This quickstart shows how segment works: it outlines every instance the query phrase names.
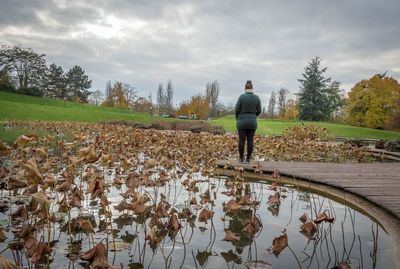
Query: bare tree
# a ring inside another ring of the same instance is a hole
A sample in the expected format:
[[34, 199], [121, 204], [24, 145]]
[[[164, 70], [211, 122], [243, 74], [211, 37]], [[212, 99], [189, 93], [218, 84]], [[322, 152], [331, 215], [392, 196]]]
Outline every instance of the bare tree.
[[164, 98], [165, 100], [165, 95], [163, 87], [164, 86], [160, 83], [158, 87], [157, 96], [157, 101], [159, 113], [161, 115], [165, 113], [165, 108], [164, 104], [165, 104]]
[[209, 103], [209, 117], [211, 117], [212, 118], [217, 116], [217, 111], [218, 107], [217, 106], [220, 89], [219, 82], [216, 80], [211, 83], [207, 83], [206, 88], [206, 95], [208, 99]]
[[99, 90], [94, 90], [96, 91], [93, 91], [89, 97], [89, 102], [93, 103], [94, 104], [97, 106], [102, 102], [103, 98], [103, 92]]
[[276, 95], [274, 90], [273, 92], [272, 90], [271, 95], [269, 100], [268, 111], [267, 113], [269, 117], [274, 117], [275, 113], [276, 99]]
[[289, 90], [285, 88], [281, 88], [278, 93], [278, 104], [277, 102], [279, 112], [278, 112], [281, 117], [284, 113], [285, 113], [287, 105], [287, 99], [289, 91]]
[[123, 86], [124, 91], [126, 99], [127, 100], [130, 107], [132, 107], [138, 97], [137, 94], [136, 87], [133, 86], [127, 83], [124, 83]]

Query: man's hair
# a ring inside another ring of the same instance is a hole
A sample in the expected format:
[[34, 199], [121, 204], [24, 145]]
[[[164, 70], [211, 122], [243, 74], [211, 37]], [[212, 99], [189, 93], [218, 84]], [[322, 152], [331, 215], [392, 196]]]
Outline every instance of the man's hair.
[[248, 80], [247, 81], [245, 85], [245, 90], [248, 89], [253, 89], [252, 81]]

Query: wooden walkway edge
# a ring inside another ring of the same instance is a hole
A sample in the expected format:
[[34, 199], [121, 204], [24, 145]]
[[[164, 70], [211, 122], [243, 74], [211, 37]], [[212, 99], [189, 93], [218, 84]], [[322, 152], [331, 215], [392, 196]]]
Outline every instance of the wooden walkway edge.
[[[265, 161], [261, 163], [263, 173], [270, 174], [277, 170], [282, 176], [299, 179], [334, 187], [352, 193], [368, 200], [387, 210], [400, 220], [400, 163], [326, 163], [304, 162], [285, 162]], [[234, 167], [242, 166], [246, 171], [254, 171], [253, 167], [249, 164], [240, 163], [236, 161], [228, 161], [220, 160], [216, 162], [219, 168], [223, 168], [228, 162]]]

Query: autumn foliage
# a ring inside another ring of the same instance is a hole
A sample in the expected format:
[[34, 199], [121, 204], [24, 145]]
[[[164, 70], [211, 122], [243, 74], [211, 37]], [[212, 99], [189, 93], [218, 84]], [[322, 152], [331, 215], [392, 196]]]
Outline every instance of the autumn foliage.
[[349, 93], [346, 102], [346, 121], [352, 125], [372, 128], [385, 129], [400, 130], [400, 85], [396, 79], [378, 74], [367, 80], [362, 80], [353, 87]]

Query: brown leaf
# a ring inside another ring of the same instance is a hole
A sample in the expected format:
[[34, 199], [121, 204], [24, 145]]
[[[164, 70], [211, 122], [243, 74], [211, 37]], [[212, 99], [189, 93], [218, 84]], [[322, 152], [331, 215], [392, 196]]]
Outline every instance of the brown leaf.
[[192, 213], [189, 208], [183, 208], [182, 210], [182, 214], [185, 218], [189, 218], [192, 214]]
[[93, 268], [110, 268], [111, 266], [108, 262], [106, 249], [104, 244], [100, 242], [96, 246], [82, 254], [80, 255], [80, 259], [88, 261], [92, 263]]
[[310, 221], [306, 223], [305, 223], [300, 226], [301, 232], [308, 237], [311, 237], [314, 233], [316, 231], [316, 227], [314, 223], [315, 222]]
[[205, 208], [200, 212], [198, 219], [199, 222], [203, 222], [207, 223], [208, 218], [209, 219], [213, 219], [212, 218], [214, 214], [214, 212], [209, 210]]
[[10, 147], [4, 143], [0, 140], [0, 154], [3, 155], [9, 155], [11, 152], [11, 147]]
[[4, 242], [7, 238], [7, 237], [1, 227], [0, 230], [0, 242]]
[[332, 223], [334, 220], [334, 218], [330, 217], [324, 212], [322, 213], [317, 215], [316, 219], [313, 221], [317, 224], [321, 223], [323, 221]]
[[155, 216], [156, 214], [158, 218], [164, 218], [169, 216], [169, 215], [165, 206], [164, 202], [159, 202], [159, 203], [155, 211]]
[[21, 135], [21, 136], [17, 138], [14, 144], [14, 148], [22, 147], [31, 142], [35, 140], [35, 138], [34, 137], [30, 137], [23, 135]]
[[46, 195], [44, 192], [44, 191], [41, 190], [36, 193], [32, 194], [31, 195], [32, 199], [41, 206], [42, 209], [46, 209], [48, 212], [49, 208], [50, 204], [51, 204]]
[[94, 144], [90, 144], [88, 147], [81, 149], [78, 152], [78, 156], [82, 158], [84, 158], [84, 160], [89, 160], [96, 156], [95, 146]]
[[181, 227], [181, 225], [178, 219], [177, 214], [172, 214], [168, 222], [167, 226], [169, 230], [178, 231]]
[[28, 217], [29, 216], [28, 211], [25, 205], [23, 205], [17, 209], [18, 210], [14, 212], [11, 216], [13, 218], [20, 218], [24, 220], [26, 220]]
[[274, 255], [278, 257], [281, 251], [287, 247], [288, 245], [288, 240], [287, 235], [285, 232], [284, 234], [278, 237], [275, 237], [272, 242], [272, 250]]
[[299, 219], [302, 223], [306, 223], [308, 220], [309, 219], [307, 214], [305, 212]]
[[90, 220], [89, 219], [79, 218], [76, 221], [76, 223], [79, 227], [85, 234], [94, 233], [96, 233], [95, 232], [92, 225]]
[[223, 206], [223, 210], [226, 211], [233, 211], [241, 209], [241, 205], [239, 205], [235, 200], [231, 200]]
[[44, 242], [38, 242], [28, 251], [28, 255], [30, 258], [32, 263], [39, 263], [39, 262], [44, 260], [47, 255], [51, 254], [51, 250], [49, 246]]
[[10, 177], [8, 181], [8, 190], [13, 190], [27, 187], [28, 185], [26, 181], [27, 180], [19, 180], [12, 177]]
[[221, 240], [226, 241], [240, 241], [240, 236], [238, 234], [234, 233], [230, 230], [225, 230], [225, 237]]
[[25, 169], [26, 175], [26, 176], [30, 177], [34, 177], [38, 179], [42, 179], [43, 178], [39, 171], [37, 167], [36, 161], [33, 158], [25, 162], [21, 163], [21, 166]]
[[46, 150], [44, 148], [40, 147], [38, 148], [36, 148], [32, 150], [35, 154], [37, 154], [45, 160], [48, 158], [48, 154]]
[[16, 265], [12, 262], [8, 260], [4, 257], [0, 255], [0, 268], [3, 269], [22, 269], [22, 267]]
[[244, 196], [242, 196], [239, 201], [238, 204], [244, 206], [248, 205], [252, 205], [254, 204], [250, 196], [246, 195]]
[[280, 194], [281, 193], [277, 192], [273, 195], [270, 195], [268, 198], [268, 204], [273, 205], [278, 205], [279, 207], [280, 203]]

